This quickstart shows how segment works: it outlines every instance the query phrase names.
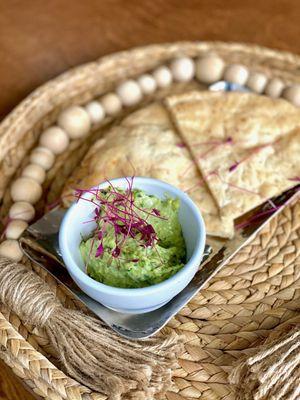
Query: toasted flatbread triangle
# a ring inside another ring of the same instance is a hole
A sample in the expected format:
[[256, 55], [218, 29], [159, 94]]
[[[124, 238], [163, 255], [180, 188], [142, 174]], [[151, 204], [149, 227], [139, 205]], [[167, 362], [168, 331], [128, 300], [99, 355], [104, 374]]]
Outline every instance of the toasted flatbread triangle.
[[135, 127], [143, 125], [154, 125], [163, 129], [171, 129], [172, 123], [168, 112], [162, 104], [158, 103], [153, 103], [146, 107], [138, 110], [130, 114], [122, 120], [121, 125], [129, 127]]
[[229, 218], [236, 218], [264, 201], [271, 196], [278, 194], [293, 185], [289, 179], [296, 172], [294, 166], [297, 156], [294, 149], [299, 138], [300, 124], [300, 110], [284, 100], [273, 100], [267, 97], [244, 93], [193, 92], [188, 94], [170, 97], [166, 101], [167, 105], [183, 139], [190, 149], [218, 205], [221, 209], [221, 214]]
[[175, 96], [171, 96], [166, 99], [166, 103], [173, 116], [175, 123], [179, 127], [182, 134], [192, 148], [201, 141], [220, 140], [230, 137], [233, 139], [236, 147], [246, 148], [256, 146], [275, 141], [277, 138], [289, 133], [300, 124], [300, 113], [299, 109], [283, 99], [272, 99], [268, 97], [249, 93], [225, 92], [195, 91]]

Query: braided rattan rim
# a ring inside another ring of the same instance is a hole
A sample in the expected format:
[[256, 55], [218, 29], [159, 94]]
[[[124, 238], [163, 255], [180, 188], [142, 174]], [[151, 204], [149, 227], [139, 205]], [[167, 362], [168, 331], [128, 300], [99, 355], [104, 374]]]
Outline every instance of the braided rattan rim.
[[[296, 318], [299, 307], [297, 287], [299, 287], [299, 227], [299, 205], [284, 211], [251, 245], [246, 248], [173, 320], [167, 329], [175, 329], [184, 334], [186, 352], [179, 361], [180, 367], [175, 373], [175, 392], [167, 395], [172, 400], [183, 398], [229, 399], [234, 397], [233, 389], [228, 386], [226, 376], [231, 364], [257, 340], [268, 335], [269, 330], [281, 324], [289, 322]], [[10, 200], [6, 189], [11, 179], [36, 141], [41, 130], [51, 124], [60, 110], [71, 104], [80, 104], [99, 96], [114, 87], [116, 82], [150, 69], [178, 55], [196, 56], [208, 52], [219, 53], [227, 63], [241, 62], [251, 68], [282, 79], [287, 83], [300, 82], [300, 57], [287, 52], [279, 52], [253, 45], [203, 42], [198, 43], [180, 42], [172, 44], [147, 46], [107, 56], [96, 61], [73, 69], [37, 89], [9, 114], [0, 125], [0, 194], [4, 199], [2, 210], [3, 216]], [[48, 399], [103, 399], [102, 395], [94, 393], [66, 376], [41, 353], [51, 354], [47, 340], [42, 331], [36, 331], [31, 327], [25, 327], [18, 318], [3, 306], [0, 315], [0, 355], [35, 392]], [[65, 304], [74, 305], [52, 278], [37, 270], [49, 282]], [[66, 157], [72, 158], [72, 153], [77, 151], [76, 143]]]

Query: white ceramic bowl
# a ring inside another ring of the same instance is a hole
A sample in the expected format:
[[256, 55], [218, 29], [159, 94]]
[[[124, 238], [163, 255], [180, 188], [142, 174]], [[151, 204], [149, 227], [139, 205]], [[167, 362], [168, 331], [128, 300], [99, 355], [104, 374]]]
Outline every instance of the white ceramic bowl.
[[[95, 222], [85, 223], [93, 214], [95, 206], [90, 202], [82, 199], [72, 205], [65, 215], [60, 228], [59, 239], [59, 246], [65, 264], [72, 278], [85, 293], [97, 301], [109, 308], [127, 313], [144, 313], [158, 308], [165, 304], [186, 287], [197, 271], [201, 261], [205, 244], [205, 226], [200, 211], [187, 194], [168, 184], [158, 180], [149, 178], [135, 177], [133, 181], [133, 188], [139, 188], [150, 194], [163, 198], [167, 195], [171, 197], [180, 199], [179, 219], [182, 229], [187, 251], [187, 261], [184, 267], [168, 279], [158, 284], [143, 288], [135, 288], [129, 289], [112, 287], [98, 282], [87, 275], [84, 271], [84, 264], [79, 249], [82, 236], [88, 235], [96, 226]], [[125, 178], [111, 180], [115, 187], [127, 188], [128, 184]], [[99, 188], [104, 188], [110, 185], [106, 182], [99, 185]], [[85, 194], [84, 198], [90, 198], [92, 194]]]

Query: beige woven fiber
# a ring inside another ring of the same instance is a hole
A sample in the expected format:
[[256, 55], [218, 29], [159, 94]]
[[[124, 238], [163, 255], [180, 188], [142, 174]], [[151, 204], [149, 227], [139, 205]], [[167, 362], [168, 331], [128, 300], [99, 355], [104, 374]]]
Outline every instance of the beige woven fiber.
[[[270, 335], [300, 321], [300, 203], [298, 202], [282, 212], [247, 246], [170, 322], [165, 331], [171, 330], [183, 336], [185, 350], [178, 361], [179, 366], [174, 372], [174, 389], [166, 395], [169, 400], [191, 399], [218, 400], [233, 400], [238, 398], [234, 386], [229, 384], [228, 376], [234, 365], [246, 355], [252, 354], [262, 341]], [[80, 104], [104, 94], [125, 78], [138, 75], [179, 55], [197, 56], [209, 52], [220, 54], [227, 63], [240, 62], [257, 71], [262, 71], [270, 77], [280, 77], [286, 83], [300, 82], [300, 56], [242, 44], [214, 43], [180, 43], [149, 46], [111, 55], [69, 71], [39, 88], [21, 103], [0, 125], [0, 179], [1, 217], [4, 221], [11, 201], [8, 189], [13, 178], [19, 174], [20, 168], [27, 160], [29, 151], [34, 147], [42, 130], [53, 122], [60, 110], [71, 104]], [[90, 390], [64, 374], [59, 368], [57, 357], [44, 330], [23, 323], [13, 312], [2, 305], [0, 311], [0, 357], [40, 396], [50, 400], [101, 400], [105, 397]], [[43, 186], [44, 195], [38, 206], [39, 215], [43, 213], [47, 205], [59, 197], [64, 181], [91, 145], [113, 121], [107, 119], [103, 128], [92, 133], [84, 142], [74, 141], [66, 152], [58, 157]], [[24, 261], [28, 268], [33, 269], [47, 282], [64, 305], [75, 309], [81, 307], [51, 276], [28, 261]], [[173, 85], [166, 91], [160, 91], [153, 97], [149, 97], [145, 102], [151, 102], [175, 91], [183, 91], [187, 89], [185, 85]]]

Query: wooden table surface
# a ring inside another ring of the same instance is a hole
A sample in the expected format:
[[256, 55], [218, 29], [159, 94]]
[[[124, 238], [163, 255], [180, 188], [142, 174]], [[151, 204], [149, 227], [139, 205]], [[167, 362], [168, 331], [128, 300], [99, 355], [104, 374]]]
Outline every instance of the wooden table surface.
[[[300, 0], [264, 0], [260, 1], [246, 0], [110, 0], [0, 0], [0, 119], [6, 115], [13, 107], [36, 87], [72, 67], [92, 60], [106, 54], [139, 45], [185, 40], [215, 40], [247, 42], [300, 53]], [[13, 375], [8, 368], [1, 364], [0, 375], [0, 399], [11, 400], [33, 400], [34, 398]]]

